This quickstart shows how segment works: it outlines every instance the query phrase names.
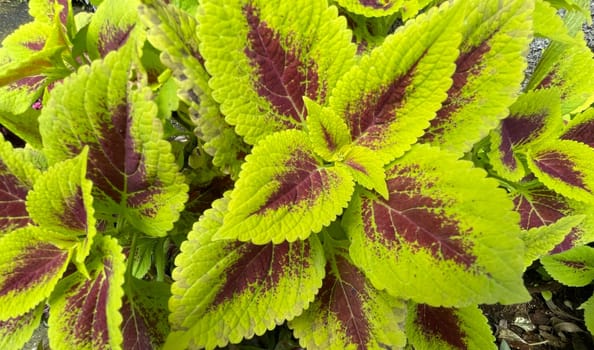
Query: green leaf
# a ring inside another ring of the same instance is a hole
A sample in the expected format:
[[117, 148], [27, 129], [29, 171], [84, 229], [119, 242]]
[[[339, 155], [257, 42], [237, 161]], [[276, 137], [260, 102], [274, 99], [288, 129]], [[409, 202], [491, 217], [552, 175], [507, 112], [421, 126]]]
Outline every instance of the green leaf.
[[587, 329], [592, 333], [594, 330], [594, 295], [587, 300], [587, 301], [582, 304], [579, 308], [584, 310], [584, 319]]
[[536, 260], [546, 255], [560, 251], [564, 251], [580, 244], [579, 239], [580, 226], [585, 219], [585, 215], [577, 215], [573, 216], [562, 217], [549, 225], [537, 227], [527, 230], [522, 231], [521, 236], [526, 245], [525, 256], [525, 266], [528, 267]]
[[213, 236], [221, 228], [229, 203], [229, 195], [213, 203], [213, 208], [206, 211], [181, 247], [181, 253], [176, 260], [176, 267], [173, 273], [172, 297], [169, 303], [171, 311], [170, 321], [173, 328], [164, 349], [177, 349], [189, 346], [212, 348], [238, 342], [243, 338], [249, 338], [256, 334], [260, 335], [279, 324], [300, 314], [313, 299], [322, 282], [325, 262], [323, 249], [316, 235], [312, 235], [308, 240], [289, 243], [258, 245], [227, 240], [212, 240]]
[[4, 350], [22, 350], [25, 344], [32, 336], [35, 330], [39, 327], [45, 306], [44, 301], [36, 307], [22, 315], [5, 320], [0, 321], [0, 347]]
[[563, 115], [570, 113], [573, 114], [581, 112], [590, 106], [594, 101], [594, 87], [591, 83], [594, 79], [594, 63], [591, 52], [583, 38], [579, 38], [578, 44], [574, 43], [570, 44], [559, 42], [552, 42], [544, 52], [527, 86], [527, 90], [555, 89], [559, 91], [561, 98], [561, 111]]
[[385, 17], [397, 13], [401, 11], [410, 14], [406, 17], [411, 17], [418, 11], [419, 5], [419, 0], [336, 0], [336, 2], [350, 12], [368, 17]]
[[520, 188], [510, 193], [512, 199], [515, 205], [515, 209], [520, 215], [520, 226], [522, 230], [521, 236], [526, 245], [525, 260], [525, 265], [529, 266], [533, 261], [544, 255], [559, 253], [570, 249], [576, 246], [588, 243], [594, 240], [594, 221], [590, 214], [593, 206], [563, 196], [540, 184], [530, 185], [521, 184]]
[[231, 201], [223, 225], [214, 238], [219, 239], [236, 239], [261, 244], [270, 242], [277, 243], [287, 240], [292, 242], [298, 239], [305, 239], [312, 233], [316, 233], [329, 224], [343, 211], [352, 195], [354, 186], [352, 177], [346, 168], [335, 166], [327, 166], [317, 157], [306, 133], [296, 130], [286, 130], [269, 136], [256, 146], [246, 160], [231, 196]]
[[510, 115], [502, 121], [498, 129], [491, 132], [491, 146], [489, 154], [489, 160], [495, 171], [501, 176], [511, 181], [519, 181], [526, 176], [525, 161], [525, 151], [534, 143], [557, 137], [558, 133], [562, 128], [562, 122], [560, 104], [560, 96], [556, 90], [540, 90], [539, 91], [522, 94], [510, 108]]
[[121, 349], [123, 339], [120, 327], [122, 320], [120, 309], [122, 305], [124, 274], [126, 269], [124, 256], [121, 248], [115, 239], [107, 236], [97, 236], [92, 254], [93, 259], [87, 263], [87, 268], [90, 274], [90, 279], [77, 271], [66, 277], [58, 284], [49, 302], [51, 309], [48, 333], [51, 348], [56, 350], [67, 349]]
[[410, 342], [416, 350], [431, 350], [435, 349], [452, 350], [462, 349], [475, 350], [498, 349], [495, 345], [495, 340], [486, 318], [477, 305], [457, 309], [453, 308], [435, 307], [422, 304], [409, 303], [406, 332]]
[[528, 166], [541, 182], [558, 193], [570, 198], [590, 203], [594, 203], [594, 165], [591, 161], [594, 157], [594, 149], [584, 144], [570, 140], [553, 140], [551, 141], [534, 147], [528, 154]]
[[212, 77], [210, 82], [215, 100], [221, 103], [221, 109], [228, 122], [236, 127], [236, 131], [250, 144], [256, 144], [259, 140], [276, 131], [295, 128], [302, 128], [308, 114], [303, 98], [307, 97], [323, 105], [338, 80], [355, 62], [355, 49], [343, 18], [338, 17], [336, 7], [328, 7], [326, 0], [298, 0], [281, 2], [237, 0], [223, 2], [211, 0], [201, 2], [198, 19], [200, 25], [198, 33], [201, 40], [200, 52], [206, 60], [206, 66]]
[[579, 246], [561, 253], [542, 257], [540, 260], [548, 274], [556, 280], [567, 286], [576, 287], [582, 287], [591, 283], [594, 279], [594, 248], [587, 246]]
[[350, 12], [367, 17], [384, 17], [395, 14], [399, 14], [402, 18], [404, 20], [414, 17], [417, 13], [431, 2], [431, 0], [336, 0], [336, 2]]
[[0, 204], [0, 236], [17, 228], [26, 226], [32, 222], [26, 207], [26, 196], [41, 173], [31, 163], [23, 158], [21, 154], [17, 153], [9, 142], [4, 140], [3, 136], [0, 133]]
[[98, 8], [92, 18], [88, 28], [87, 39], [87, 49], [91, 59], [95, 59], [105, 57], [109, 52], [114, 51], [121, 47], [132, 38], [140, 32], [134, 29], [138, 26], [138, 7], [141, 1], [137, 0], [127, 1], [123, 3], [117, 0], [105, 0]]
[[350, 136], [348, 127], [342, 119], [330, 108], [321, 106], [317, 103], [309, 98], [305, 98], [305, 104], [308, 110], [307, 129], [311, 143], [316, 153], [326, 161], [331, 161], [342, 160], [342, 148], [350, 143]]
[[38, 113], [32, 113], [31, 106], [43, 93], [44, 89], [52, 82], [70, 74], [71, 70], [65, 66], [61, 58], [62, 51], [67, 47], [65, 28], [69, 12], [69, 1], [63, 0], [50, 1], [46, 0], [30, 2], [30, 12], [35, 20], [20, 27], [4, 40], [0, 50], [0, 122], [8, 126], [19, 136], [36, 146], [40, 145], [36, 118]]
[[316, 298], [304, 313], [289, 322], [289, 326], [294, 330], [294, 335], [299, 339], [301, 346], [310, 349], [362, 349], [401, 348], [407, 343], [403, 330], [406, 308], [404, 302], [374, 288], [361, 270], [353, 264], [348, 254], [348, 245], [331, 240], [329, 236], [325, 236], [324, 245], [328, 261], [326, 265], [326, 274], [321, 288]]
[[456, 155], [433, 147], [417, 145], [403, 157], [387, 166], [388, 200], [378, 198], [375, 194], [362, 190], [357, 193], [343, 217], [343, 224], [352, 241], [351, 257], [378, 289], [385, 289], [392, 295], [435, 306], [465, 307], [472, 304], [499, 302], [505, 304], [521, 302], [529, 299], [529, 295], [523, 287], [522, 280], [524, 247], [519, 237], [518, 216], [512, 209], [512, 202], [493, 179], [485, 178], [484, 171], [472, 167], [472, 163], [458, 160]]
[[534, 30], [536, 36], [544, 37], [555, 41], [570, 44], [576, 44], [580, 42], [570, 35], [562, 19], [557, 13], [558, 10], [551, 6], [548, 1], [542, 0], [537, 0], [535, 3], [534, 18]]
[[90, 250], [96, 231], [96, 222], [94, 213], [91, 181], [85, 178], [87, 170], [87, 162], [88, 148], [84, 148], [81, 154], [75, 158], [57, 163], [41, 175], [27, 197], [27, 209], [34, 222], [41, 227], [60, 233], [64, 239], [75, 241], [81, 240], [75, 254], [75, 262], [82, 265]]
[[367, 148], [359, 146], [353, 146], [348, 149], [342, 162], [337, 164], [337, 166], [343, 166], [347, 168], [357, 183], [370, 190], [374, 190], [387, 200], [388, 196], [388, 191], [385, 179], [385, 174], [382, 161], [374, 152]]
[[574, 116], [572, 120], [567, 123], [566, 128], [562, 131], [560, 138], [564, 140], [571, 140], [583, 143], [588, 145], [592, 148], [594, 148], [594, 108], [590, 107], [583, 112], [578, 115]]
[[66, 24], [70, 1], [66, 0], [29, 0], [29, 14], [37, 21], [47, 23], [52, 23], [55, 17], [58, 16], [61, 23]]
[[581, 30], [582, 26], [585, 22], [591, 24], [590, 1], [588, 0], [545, 0], [557, 9], [563, 9], [567, 10], [563, 20], [565, 21], [572, 34], [575, 35], [576, 30]]
[[47, 242], [47, 236], [51, 237], [52, 232], [33, 226], [29, 226], [10, 232], [0, 238], [0, 246], [4, 250], [0, 256], [0, 304], [5, 306], [0, 309], [0, 320], [5, 320], [19, 316], [29, 311], [48, 297], [65, 271], [71, 256], [71, 250]]
[[409, 22], [400, 30], [386, 39], [382, 45], [366, 56], [340, 80], [330, 99], [330, 105], [338, 114], [343, 116], [349, 128], [353, 143], [369, 148], [374, 151], [384, 164], [404, 154], [423, 132], [447, 96], [446, 92], [452, 83], [451, 75], [455, 67], [454, 63], [460, 38], [457, 31], [459, 8], [454, 9], [449, 6], [443, 6], [439, 10], [435, 8]]
[[30, 54], [26, 59], [13, 61], [0, 66], [0, 110], [2, 115], [0, 122], [8, 127], [25, 140], [39, 146], [39, 132], [37, 128], [37, 119], [38, 112], [32, 109], [32, 105], [41, 95], [50, 82], [63, 77], [69, 72], [54, 67], [55, 56], [61, 51], [62, 47], [52, 47], [39, 52]]
[[161, 60], [172, 72], [178, 87], [177, 94], [180, 100], [189, 105], [189, 113], [193, 123], [197, 126], [195, 130], [196, 135], [204, 142], [204, 150], [213, 157], [212, 163], [235, 178], [239, 172], [242, 158], [249, 150], [239, 135], [235, 134], [233, 127], [226, 123], [219, 109], [219, 105], [212, 97], [212, 90], [208, 85], [209, 76], [204, 67], [204, 60], [199, 51], [199, 45], [200, 41], [197, 36], [198, 25], [195, 18], [173, 5], [165, 5], [159, 1], [149, 1], [145, 0], [140, 9], [141, 18], [148, 28], [148, 40], [157, 48], [162, 51]]
[[508, 108], [514, 101], [520, 90], [520, 85], [524, 78], [524, 71], [526, 67], [525, 55], [532, 37], [532, 15], [534, 7], [533, 2], [520, 0], [485, 1], [472, 0], [464, 2], [464, 17], [463, 38], [456, 64], [456, 70], [453, 76], [453, 83], [448, 92], [448, 97], [434, 119], [422, 140], [427, 143], [461, 154], [470, 150], [474, 144], [482, 139], [508, 115]]
[[141, 85], [138, 81], [130, 80], [129, 75], [138, 73], [130, 59], [130, 45], [109, 55], [103, 60], [95, 61], [90, 67], [85, 66], [54, 89], [40, 117], [40, 126], [46, 155], [51, 164], [78, 155], [87, 145], [89, 149], [87, 176], [93, 183], [93, 195], [95, 208], [105, 216], [97, 219], [113, 220], [113, 215], [126, 220], [139, 230], [151, 236], [164, 236], [178, 218], [187, 197], [183, 176], [179, 173], [169, 143], [163, 139], [162, 125], [157, 116], [157, 107], [153, 101], [150, 89]]
[[[39, 111], [31, 108], [20, 114], [16, 115], [10, 112], [4, 112], [0, 113], [0, 124], [8, 129], [32, 147], [41, 148], [41, 139], [38, 122]], [[23, 105], [31, 106], [28, 99]], [[1, 91], [0, 95], [4, 95]], [[20, 103], [15, 103], [16, 105]]]
[[129, 278], [126, 282], [124, 289], [126, 293], [123, 298], [121, 311], [123, 320], [121, 324], [123, 338], [122, 349], [144, 349], [149, 350], [154, 349], [158, 349], [162, 346], [169, 331], [169, 324], [167, 318], [169, 314], [167, 303], [171, 295], [170, 290], [170, 285], [164, 282], [150, 281], [146, 281], [134, 278]]

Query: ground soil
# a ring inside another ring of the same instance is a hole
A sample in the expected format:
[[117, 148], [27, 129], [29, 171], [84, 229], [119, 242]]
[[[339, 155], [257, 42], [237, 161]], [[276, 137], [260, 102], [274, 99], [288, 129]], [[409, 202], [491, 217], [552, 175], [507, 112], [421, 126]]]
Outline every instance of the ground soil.
[[539, 350], [558, 349], [567, 350], [585, 350], [594, 349], [594, 342], [583, 321], [583, 311], [578, 307], [591, 296], [594, 290], [593, 286], [581, 288], [572, 288], [566, 287], [550, 279], [537, 262], [525, 272], [525, 284], [532, 296], [532, 300], [524, 304], [510, 305], [485, 305], [481, 307], [493, 331], [500, 349]]

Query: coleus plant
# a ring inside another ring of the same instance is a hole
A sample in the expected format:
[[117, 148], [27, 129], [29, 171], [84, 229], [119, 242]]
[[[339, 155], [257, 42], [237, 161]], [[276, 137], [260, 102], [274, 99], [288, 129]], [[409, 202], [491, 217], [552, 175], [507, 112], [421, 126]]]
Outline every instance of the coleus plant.
[[[530, 299], [520, 277], [533, 260], [592, 241], [592, 134], [590, 105], [594, 95], [592, 58], [579, 32], [586, 1], [447, 1], [335, 1], [209, 1], [194, 2], [146, 0], [126, 3], [104, 0], [93, 15], [73, 15], [68, 1], [30, 1], [33, 23], [9, 36], [1, 53], [2, 123], [29, 143], [25, 149], [15, 149], [4, 141], [0, 150], [3, 207], [0, 245], [10, 252], [0, 258], [0, 299], [10, 307], [0, 313], [3, 343], [19, 348], [35, 327], [46, 303], [50, 304], [49, 335], [52, 348], [147, 348], [165, 343], [165, 348], [212, 348], [260, 334], [286, 321], [303, 347], [312, 348], [424, 348], [483, 349], [495, 347], [479, 303], [516, 303]], [[193, 194], [197, 187], [216, 194], [214, 178], [231, 178], [231, 190], [208, 206], [181, 246], [169, 291], [163, 260], [169, 239], [176, 241], [200, 213]], [[534, 34], [552, 40], [532, 77], [525, 79], [525, 57]], [[29, 108], [41, 96], [44, 104], [40, 112]], [[562, 21], [551, 4], [568, 10]], [[32, 45], [26, 30], [40, 34]], [[194, 136], [180, 129], [179, 125], [194, 128]], [[169, 325], [165, 302], [169, 296]]]
[[[167, 303], [170, 293], [166, 271], [174, 227], [188, 197], [188, 187], [174, 156], [171, 143], [166, 140], [162, 116], [169, 102], [166, 98], [166, 83], [151, 81], [163, 70], [155, 50], [145, 44], [145, 32], [138, 20], [135, 2], [123, 7], [118, 1], [104, 1], [94, 16], [83, 13], [74, 17], [69, 1], [33, 0], [29, 3], [33, 21], [18, 29], [3, 42], [1, 78], [2, 123], [27, 142], [26, 148], [16, 149], [0, 137], [0, 244], [3, 252], [0, 258], [0, 326], [0, 344], [3, 349], [20, 349], [38, 326], [46, 305], [49, 305], [49, 344], [52, 349], [148, 349], [161, 345], [169, 332]], [[42, 109], [31, 107], [38, 98]]]
[[[324, 1], [204, 1], [187, 12], [171, 5], [146, 0], [141, 8], [152, 45], [163, 51], [163, 61], [178, 79], [180, 97], [194, 108], [202, 129], [220, 122], [221, 114], [252, 149], [242, 165], [232, 190], [205, 212], [183, 244], [173, 274], [170, 322], [173, 330], [165, 347], [212, 348], [259, 334], [286, 321], [303, 346], [311, 348], [371, 348], [413, 346], [417, 348], [493, 348], [493, 338], [477, 305], [481, 303], [514, 303], [529, 299], [521, 279], [524, 269], [541, 256], [592, 241], [591, 219], [592, 187], [588, 123], [576, 117], [567, 126], [563, 123], [592, 104], [593, 89], [587, 82], [593, 75], [591, 55], [576, 29], [583, 21], [583, 2], [450, 2], [429, 9], [381, 39], [363, 30], [354, 39], [338, 9]], [[392, 27], [385, 18], [403, 9], [404, 3], [421, 8], [427, 3], [415, 2], [336, 1], [347, 16], [359, 16], [383, 29]], [[535, 34], [554, 40], [531, 78], [525, 81], [527, 47]], [[551, 4], [570, 10], [562, 21]], [[367, 54], [367, 43], [376, 47]]]

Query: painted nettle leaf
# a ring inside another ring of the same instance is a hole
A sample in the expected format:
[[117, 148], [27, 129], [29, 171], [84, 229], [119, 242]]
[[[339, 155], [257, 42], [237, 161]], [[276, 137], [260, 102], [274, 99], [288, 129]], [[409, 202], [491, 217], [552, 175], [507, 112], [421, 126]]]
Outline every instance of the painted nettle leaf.
[[27, 210], [35, 224], [60, 234], [62, 240], [78, 242], [74, 260], [78, 266], [82, 266], [90, 250], [96, 231], [96, 222], [94, 214], [92, 191], [92, 182], [86, 178], [88, 149], [86, 147], [79, 156], [56, 164], [41, 175], [34, 185], [33, 190], [28, 193], [27, 200]]
[[[456, 155], [436, 148], [424, 145], [416, 146], [404, 156], [387, 166], [388, 200], [378, 197], [375, 193], [364, 190], [358, 190], [343, 218], [343, 224], [352, 242], [350, 253], [355, 264], [361, 268], [377, 289], [386, 289], [390, 294], [435, 306], [463, 307], [478, 303], [514, 303], [530, 299], [522, 285], [523, 255], [524, 247], [519, 238], [518, 215], [512, 211], [512, 203], [503, 190], [498, 189], [496, 180], [485, 178], [485, 172], [472, 167], [471, 163], [456, 159]], [[429, 291], [425, 286], [433, 286]]]
[[4, 249], [0, 257], [0, 303], [5, 306], [0, 309], [0, 320], [6, 321], [24, 314], [48, 298], [65, 271], [72, 255], [68, 245], [50, 243], [46, 238], [56, 234], [36, 226], [29, 226], [12, 231], [0, 238], [0, 246]]
[[355, 45], [350, 42], [351, 36], [346, 27], [346, 21], [338, 16], [336, 7], [328, 7], [325, 0], [302, 0], [282, 2], [235, 0], [223, 2], [202, 0], [198, 18], [200, 25], [198, 32], [201, 39], [200, 52], [206, 61], [205, 65], [212, 78], [209, 83], [213, 90], [213, 96], [220, 104], [225, 118], [245, 140], [249, 144], [254, 144], [271, 133], [287, 129], [302, 129], [308, 114], [303, 98], [307, 97], [323, 105], [338, 80], [355, 62]]
[[117, 50], [127, 42], [130, 38], [140, 31], [134, 29], [139, 26], [138, 13], [139, 0], [130, 0], [123, 3], [116, 0], [105, 0], [95, 13], [90, 22], [87, 33], [87, 49], [91, 58], [98, 58], [105, 57], [109, 52]]
[[560, 96], [557, 90], [540, 90], [523, 94], [510, 107], [509, 116], [505, 118], [497, 129], [491, 132], [491, 146], [489, 154], [489, 158], [494, 169], [500, 176], [512, 181], [519, 181], [527, 175], [526, 162], [526, 154], [532, 144], [557, 137], [563, 123], [561, 115]]
[[588, 285], [594, 281], [594, 248], [586, 245], [582, 245], [561, 253], [547, 256], [540, 259], [547, 273], [556, 280], [568, 286], [580, 287]]
[[571, 37], [574, 38], [574, 42], [554, 41], [546, 48], [527, 86], [527, 90], [554, 89], [560, 90], [561, 100], [561, 109], [563, 115], [570, 113], [574, 114], [582, 111], [591, 105], [594, 101], [594, 88], [590, 83], [594, 77], [594, 64], [591, 51], [585, 42], [581, 28], [583, 21], [579, 21], [582, 17], [580, 13], [570, 12], [563, 18]]
[[26, 207], [26, 200], [28, 192], [32, 189], [36, 179], [40, 176], [40, 171], [20, 156], [6, 140], [0, 134], [0, 237], [4, 234], [20, 227], [28, 226], [32, 221]]
[[192, 121], [196, 126], [195, 133], [204, 143], [204, 150], [213, 157], [213, 164], [236, 179], [240, 169], [242, 155], [247, 153], [249, 149], [242, 141], [241, 137], [234, 132], [233, 127], [225, 122], [224, 116], [220, 112], [219, 105], [212, 97], [212, 90], [208, 85], [209, 76], [204, 67], [204, 60], [199, 51], [199, 40], [197, 36], [197, 29], [198, 25], [196, 19], [173, 5], [166, 5], [158, 1], [145, 1], [141, 9], [141, 17], [148, 29], [148, 40], [157, 48], [162, 51], [161, 60], [172, 72], [178, 87], [177, 92], [179, 99], [188, 105], [188, 111]]
[[456, 70], [453, 76], [453, 83], [447, 93], [448, 97], [439, 110], [421, 141], [461, 154], [470, 150], [474, 144], [482, 139], [508, 115], [508, 108], [517, 97], [527, 64], [525, 59], [532, 36], [532, 16], [534, 5], [533, 1], [505, 0], [496, 2], [474, 0], [465, 2], [465, 12], [464, 16], [466, 23], [462, 30], [463, 37], [459, 55], [456, 60]]
[[166, 337], [169, 333], [169, 325], [168, 320], [169, 312], [167, 303], [171, 295], [170, 290], [170, 284], [164, 282], [146, 281], [134, 278], [127, 278], [124, 288], [125, 293], [120, 311], [122, 315], [121, 329], [123, 337], [122, 349], [159, 349], [165, 342]]
[[25, 344], [31, 337], [36, 329], [38, 328], [44, 309], [45, 303], [40, 303], [39, 305], [22, 315], [6, 320], [0, 321], [0, 348], [7, 350], [21, 350]]
[[419, 0], [335, 0], [342, 7], [353, 13], [370, 17], [381, 17], [393, 14], [410, 7], [417, 8]]
[[114, 238], [106, 236], [97, 236], [92, 260], [87, 263], [89, 277], [76, 271], [61, 280], [49, 301], [51, 312], [48, 322], [49, 326], [48, 332], [51, 349], [120, 349], [123, 340], [121, 327], [122, 317], [120, 310], [122, 303], [124, 275], [126, 268], [122, 249]]
[[257, 144], [248, 156], [232, 193], [228, 211], [222, 226], [215, 236], [218, 239], [238, 239], [242, 241], [250, 241], [256, 244], [272, 243], [280, 243], [287, 240], [291, 242], [309, 237], [311, 233], [316, 233], [336, 219], [343, 211], [351, 197], [354, 187], [353, 176], [345, 166], [328, 166], [316, 154], [306, 133], [298, 130], [286, 130], [271, 135]]
[[434, 307], [422, 304], [409, 303], [406, 327], [407, 335], [411, 344], [418, 350], [426, 350], [441, 349], [445, 350], [468, 349], [496, 349], [493, 335], [485, 317], [477, 306], [471, 306], [459, 309], [439, 307]]
[[328, 235], [324, 235], [324, 247], [328, 261], [326, 265], [326, 274], [321, 288], [316, 298], [303, 314], [290, 321], [289, 325], [293, 330], [301, 345], [310, 349], [357, 349], [402, 348], [406, 343], [406, 338], [403, 331], [406, 311], [406, 306], [403, 300], [394, 297], [383, 291], [377, 290], [365, 276], [362, 270], [355, 266], [349, 257], [347, 241], [335, 241]]
[[591, 205], [565, 197], [539, 183], [527, 184], [520, 183], [511, 193], [511, 197], [515, 205], [515, 209], [520, 215], [520, 226], [522, 230], [521, 237], [526, 244], [525, 265], [529, 266], [533, 261], [545, 255], [563, 252], [577, 246], [585, 244], [594, 240], [594, 222], [589, 214], [592, 209]]
[[571, 36], [561, 17], [557, 15], [558, 9], [554, 8], [550, 3], [544, 0], [535, 0], [534, 21], [534, 28], [535, 36], [544, 37], [554, 41], [572, 44], [575, 43], [579, 43], [579, 40]]
[[68, 77], [63, 83], [55, 88], [40, 117], [40, 127], [44, 145], [44, 151], [50, 163], [73, 157], [88, 147], [87, 177], [93, 182], [94, 204], [104, 217], [98, 218], [108, 220], [111, 214], [127, 219], [130, 224], [145, 233], [154, 236], [165, 236], [177, 219], [187, 197], [187, 186], [175, 163], [169, 142], [162, 139], [162, 125], [157, 116], [157, 107], [151, 99], [152, 94], [149, 88], [142, 86], [142, 81], [133, 80], [134, 74], [139, 74], [131, 57], [134, 43], [111, 53], [103, 60], [94, 61], [92, 65], [82, 67], [75, 76]]
[[561, 132], [560, 139], [565, 140], [573, 140], [588, 145], [592, 148], [594, 148], [594, 109], [592, 107], [575, 116], [572, 120], [568, 122], [564, 130]]
[[[69, 1], [59, 0], [37, 0], [30, 3], [30, 12], [34, 20], [21, 26], [4, 40], [0, 49], [0, 122], [9, 127], [17, 135], [30, 144], [37, 147], [41, 145], [37, 119], [39, 113], [30, 107], [41, 97], [46, 87], [51, 83], [71, 73], [61, 60], [62, 53], [66, 47], [66, 42], [64, 25], [67, 19]], [[55, 15], [56, 9], [61, 9], [59, 15]]]
[[594, 203], [594, 165], [591, 161], [594, 157], [594, 148], [582, 143], [571, 140], [556, 140], [540, 144], [532, 148], [528, 154], [528, 166], [540, 181], [548, 187], [561, 194], [570, 198], [591, 203]]
[[173, 273], [172, 297], [169, 304], [171, 310], [170, 321], [173, 329], [165, 346], [166, 349], [193, 348], [212, 348], [225, 345], [229, 342], [237, 343], [243, 338], [250, 338], [302, 313], [311, 301], [322, 284], [325, 261], [323, 249], [317, 236], [313, 234], [309, 239], [288, 243], [257, 245], [230, 240], [212, 240], [222, 225], [230, 203], [229, 194], [223, 198], [215, 201], [212, 208], [206, 211], [189, 234], [187, 241], [182, 244], [181, 253], [176, 260], [177, 267]]
[[[453, 82], [450, 77], [454, 70], [460, 37], [456, 26], [459, 10], [445, 6], [439, 9], [433, 8], [427, 15], [422, 15], [408, 22], [406, 26], [387, 38], [382, 45], [366, 56], [340, 80], [330, 99], [330, 107], [343, 117], [348, 126], [353, 143], [369, 148], [385, 164], [402, 155], [423, 133], [447, 96], [446, 92]], [[458, 3], [455, 7], [463, 6]]]

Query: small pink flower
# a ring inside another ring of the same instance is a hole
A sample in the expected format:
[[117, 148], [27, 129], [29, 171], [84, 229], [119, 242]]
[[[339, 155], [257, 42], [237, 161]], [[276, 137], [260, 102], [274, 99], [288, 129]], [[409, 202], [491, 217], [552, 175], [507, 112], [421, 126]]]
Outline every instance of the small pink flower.
[[42, 103], [40, 99], [36, 101], [32, 106], [32, 108], [36, 110], [40, 110], [42, 107]]

